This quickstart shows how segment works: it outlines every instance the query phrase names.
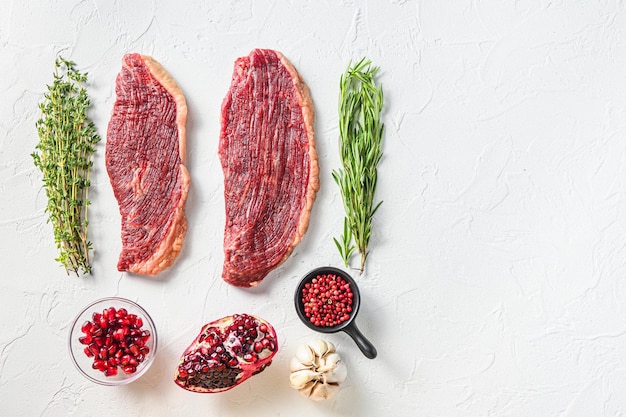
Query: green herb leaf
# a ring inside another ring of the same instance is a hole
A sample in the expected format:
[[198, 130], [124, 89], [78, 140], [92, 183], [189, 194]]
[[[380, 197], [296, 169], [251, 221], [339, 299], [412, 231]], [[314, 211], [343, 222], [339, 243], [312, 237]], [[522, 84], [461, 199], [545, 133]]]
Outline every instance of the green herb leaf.
[[[379, 68], [371, 66], [371, 61], [363, 58], [355, 64], [349, 67], [340, 79], [339, 119], [341, 168], [331, 173], [340, 190], [346, 215], [344, 222], [344, 230], [340, 240], [333, 239], [347, 268], [355, 247], [361, 255], [359, 270], [362, 274], [368, 253], [368, 246], [371, 235], [371, 221], [374, 214], [380, 206], [382, 201], [374, 205], [374, 197], [377, 181], [377, 167], [382, 157], [382, 139], [385, 125], [380, 121], [384, 100], [382, 86], [378, 86], [374, 80]], [[357, 246], [352, 245], [353, 240]]]
[[90, 171], [95, 145], [100, 139], [94, 125], [88, 118], [86, 113], [90, 105], [90, 101], [82, 84], [87, 81], [87, 73], [81, 74], [75, 67], [74, 62], [58, 57], [55, 62], [55, 68], [52, 85], [48, 85], [48, 90], [39, 106], [41, 111], [41, 117], [36, 123], [37, 132], [40, 139], [32, 156], [35, 166], [43, 172], [43, 182], [48, 202], [46, 209], [48, 216], [48, 222], [52, 223], [55, 241], [60, 255], [55, 259], [64, 266], [68, 274], [72, 272], [79, 276], [79, 271], [84, 274], [92, 272], [88, 254], [93, 245], [87, 240], [88, 222], [88, 191], [90, 184]]

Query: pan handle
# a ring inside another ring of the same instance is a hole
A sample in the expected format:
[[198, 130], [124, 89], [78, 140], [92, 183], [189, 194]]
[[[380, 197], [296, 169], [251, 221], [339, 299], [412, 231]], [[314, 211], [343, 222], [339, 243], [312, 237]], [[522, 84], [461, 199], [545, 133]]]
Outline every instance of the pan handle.
[[370, 359], [374, 359], [377, 355], [377, 350], [372, 344], [361, 332], [354, 321], [344, 328], [343, 331], [347, 333], [355, 342], [361, 351], [366, 357]]

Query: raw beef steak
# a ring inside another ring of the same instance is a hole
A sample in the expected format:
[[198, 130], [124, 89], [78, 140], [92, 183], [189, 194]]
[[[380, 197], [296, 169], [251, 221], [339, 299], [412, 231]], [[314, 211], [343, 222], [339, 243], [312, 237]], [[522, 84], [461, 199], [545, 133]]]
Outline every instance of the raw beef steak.
[[178, 85], [162, 66], [150, 57], [137, 54], [128, 54], [123, 57], [122, 68], [116, 79], [116, 100], [108, 127], [106, 149], [106, 166], [121, 215], [121, 231], [122, 249], [117, 266], [119, 271], [127, 271], [139, 274], [155, 275], [172, 264], [181, 250], [187, 227], [184, 209], [190, 182], [189, 174], [185, 166], [186, 144], [185, 126], [187, 113], [186, 101]]
[[281, 53], [271, 50], [254, 49], [249, 56], [236, 59], [230, 90], [223, 101], [219, 153], [224, 174], [226, 221], [225, 225], [223, 279], [233, 285], [241, 287], [255, 286], [271, 271], [287, 259], [308, 228], [310, 212], [319, 186], [317, 157], [313, 133], [314, 109], [308, 88], [294, 67]]

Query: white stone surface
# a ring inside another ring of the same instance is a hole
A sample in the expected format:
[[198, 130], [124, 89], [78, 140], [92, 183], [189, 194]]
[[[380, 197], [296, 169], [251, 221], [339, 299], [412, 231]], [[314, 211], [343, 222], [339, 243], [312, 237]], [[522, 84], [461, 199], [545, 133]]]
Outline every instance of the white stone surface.
[[[626, 3], [617, 0], [271, 1], [60, 0], [56, 1], [0, 1], [0, 249], [4, 266], [0, 286], [0, 416], [188, 416], [192, 415], [273, 416], [626, 416]], [[256, 47], [280, 49], [295, 65], [311, 88], [317, 112], [316, 128], [322, 187], [312, 213], [309, 232], [289, 260], [253, 291], [230, 287], [221, 280], [223, 213], [222, 174], [217, 155], [220, 104], [229, 86], [233, 61]], [[298, 345], [318, 337], [298, 321], [291, 301], [298, 278], [315, 266], [342, 264], [331, 239], [341, 231], [343, 208], [330, 171], [338, 167], [337, 134], [338, 78], [350, 60], [364, 55], [378, 65], [387, 100], [385, 154], [380, 166], [379, 198], [385, 201], [376, 215], [367, 272], [358, 278], [364, 302], [357, 320], [361, 329], [378, 348], [379, 358], [367, 360], [344, 333], [329, 336], [349, 367], [348, 379], [336, 398], [315, 404], [288, 387], [288, 363]], [[104, 166], [106, 127], [114, 99], [114, 80], [125, 52], [144, 52], [161, 62], [180, 84], [188, 99], [188, 166], [193, 180], [187, 207], [190, 228], [182, 255], [174, 267], [154, 280], [116, 271], [119, 249], [119, 215]], [[38, 140], [34, 126], [55, 56], [60, 53], [89, 73], [92, 117], [103, 139], [94, 158], [90, 235], [95, 247], [93, 277], [68, 277], [54, 261], [56, 250], [46, 216], [41, 176], [29, 157]], [[79, 309], [94, 299], [115, 294], [137, 300], [154, 316], [161, 340], [155, 364], [143, 378], [127, 387], [98, 387], [81, 377], [67, 357], [68, 326]], [[235, 312], [256, 313], [278, 328], [281, 349], [270, 368], [235, 389], [218, 395], [197, 395], [178, 388], [171, 380], [179, 355], [205, 322]]]

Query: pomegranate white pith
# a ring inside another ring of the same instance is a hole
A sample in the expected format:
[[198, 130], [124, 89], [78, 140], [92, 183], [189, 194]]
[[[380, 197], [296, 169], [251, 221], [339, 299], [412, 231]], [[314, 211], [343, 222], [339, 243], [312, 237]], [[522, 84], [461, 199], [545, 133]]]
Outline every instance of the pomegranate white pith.
[[252, 376], [264, 370], [271, 362], [278, 349], [278, 343], [275, 330], [268, 322], [260, 318], [246, 314], [235, 314], [206, 324], [193, 342], [183, 353], [175, 373], [174, 381], [181, 387], [190, 391], [202, 393], [213, 393], [225, 391], [238, 385]]

